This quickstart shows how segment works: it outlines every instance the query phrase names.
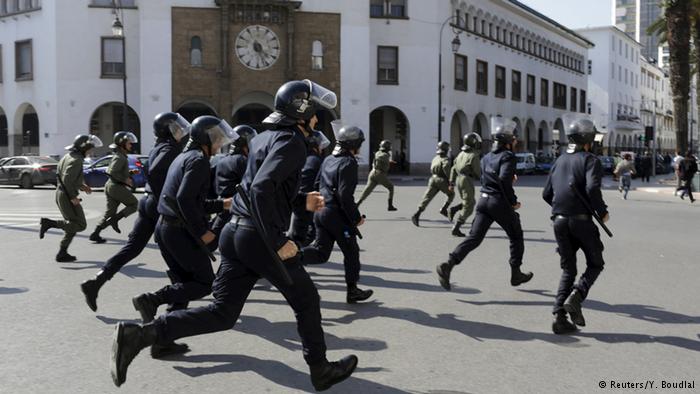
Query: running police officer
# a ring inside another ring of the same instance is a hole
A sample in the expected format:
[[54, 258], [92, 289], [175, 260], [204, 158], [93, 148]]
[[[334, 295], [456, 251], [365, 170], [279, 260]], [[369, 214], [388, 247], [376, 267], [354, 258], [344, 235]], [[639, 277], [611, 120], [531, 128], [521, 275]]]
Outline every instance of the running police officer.
[[[603, 174], [601, 162], [591, 151], [597, 131], [589, 115], [569, 113], [563, 116], [565, 131], [569, 141], [568, 149], [553, 164], [542, 195], [544, 200], [552, 207], [553, 226], [562, 272], [553, 310], [555, 317], [552, 327], [554, 334], [566, 334], [576, 331], [576, 326], [585, 326], [585, 320], [580, 307], [605, 265], [602, 254], [604, 248], [598, 228], [593, 222], [587, 203], [605, 223], [609, 218], [607, 207], [602, 197], [601, 188]], [[577, 275], [576, 254], [580, 248], [586, 257], [586, 269], [575, 286], [574, 284]], [[567, 319], [567, 312], [571, 317], [573, 324]]]
[[[307, 155], [305, 164], [302, 170], [300, 192], [307, 193], [314, 191], [319, 191], [317, 181], [318, 174], [323, 160], [321, 156], [322, 152], [330, 145], [330, 142], [321, 131], [315, 130], [307, 139]], [[289, 234], [290, 238], [302, 246], [307, 246], [315, 237], [315, 230], [313, 224], [313, 213], [308, 211], [302, 206], [296, 206], [293, 211]], [[314, 116], [311, 120], [312, 128], [316, 121]]]
[[443, 216], [448, 217], [448, 209], [454, 198], [453, 183], [449, 180], [451, 172], [451, 166], [449, 154], [450, 150], [449, 142], [444, 141], [440, 141], [437, 146], [436, 155], [432, 161], [430, 169], [432, 175], [429, 180], [428, 187], [419, 206], [417, 211], [411, 218], [412, 222], [415, 226], [419, 226], [420, 215], [439, 191], [447, 195], [447, 200], [439, 211]]
[[154, 120], [153, 124], [155, 139], [155, 145], [149, 154], [148, 182], [145, 188], [146, 193], [140, 200], [138, 206], [138, 216], [130, 233], [126, 244], [106, 262], [105, 266], [98, 272], [94, 279], [87, 280], [81, 284], [81, 289], [91, 310], [96, 311], [97, 307], [96, 301], [100, 288], [118, 272], [122, 267], [135, 258], [144, 250], [155, 230], [159, 215], [157, 209], [158, 200], [170, 165], [182, 150], [180, 142], [189, 132], [190, 124], [179, 114], [171, 112], [165, 112], [157, 115]]
[[464, 258], [481, 244], [489, 228], [494, 221], [502, 227], [510, 239], [510, 251], [511, 285], [516, 286], [529, 281], [533, 276], [532, 272], [523, 273], [521, 269], [524, 246], [523, 235], [519, 215], [516, 211], [521, 205], [518, 201], [513, 189], [513, 183], [515, 178], [516, 160], [512, 150], [517, 142], [513, 133], [516, 125], [512, 120], [496, 117], [491, 117], [491, 133], [494, 140], [492, 151], [483, 157], [481, 161], [481, 198], [476, 207], [476, 213], [468, 237], [458, 245], [450, 255], [446, 263], [438, 265], [437, 270], [440, 283], [446, 290], [450, 290], [450, 273], [454, 266], [461, 263]]
[[[309, 80], [288, 82], [278, 89], [275, 99], [275, 111], [262, 123], [270, 129], [252, 140], [249, 162], [242, 185], [250, 200], [252, 212], [248, 210], [240, 193], [234, 197], [232, 221], [224, 227], [220, 241], [222, 260], [213, 289], [215, 301], [205, 307], [174, 311], [160, 317], [152, 323], [143, 325], [121, 322], [117, 324], [112, 351], [112, 377], [115, 384], [120, 385], [125, 381], [128, 366], [141, 349], [154, 343], [167, 343], [178, 338], [226, 330], [234, 326], [249, 294], [256, 282], [262, 277], [270, 281], [283, 295], [295, 312], [305, 360], [310, 367], [311, 381], [316, 390], [324, 390], [350, 376], [357, 365], [357, 357], [353, 355], [332, 363], [327, 361], [325, 340], [321, 323], [320, 298], [311, 278], [299, 262], [297, 245], [285, 236], [294, 204], [305, 204], [308, 210], [315, 211], [323, 208], [323, 199], [319, 193], [299, 194], [299, 185], [301, 172], [306, 156], [306, 139], [312, 130], [308, 126], [308, 121], [320, 105], [330, 109], [336, 106], [336, 95]], [[272, 259], [270, 246], [276, 251], [293, 281], [292, 286], [283, 280]], [[266, 220], [256, 221], [263, 212]]]
[[388, 178], [388, 174], [391, 164], [394, 163], [391, 159], [391, 143], [387, 140], [383, 140], [380, 144], [379, 151], [375, 153], [373, 168], [368, 177], [368, 182], [360, 198], [357, 203], [358, 207], [372, 192], [377, 184], [384, 186], [389, 191], [388, 204], [388, 211], [395, 211], [398, 209], [393, 205], [394, 185]]
[[[229, 153], [218, 161], [215, 166], [214, 187], [217, 196], [224, 199], [233, 197], [236, 192], [235, 188], [241, 182], [247, 166], [250, 142], [257, 134], [255, 129], [247, 125], [238, 125], [233, 130], [238, 137], [230, 144]], [[213, 243], [213, 247], [218, 245], [218, 238], [225, 225], [230, 220], [232, 215], [228, 209], [218, 214], [212, 226], [212, 232], [218, 237]]]
[[475, 204], [475, 193], [474, 180], [480, 179], [481, 173], [479, 157], [482, 141], [480, 136], [475, 133], [470, 133], [464, 136], [464, 143], [459, 154], [455, 159], [450, 178], [450, 183], [456, 186], [462, 203], [450, 208], [448, 218], [451, 222], [458, 211], [459, 215], [452, 229], [452, 236], [465, 237], [465, 235], [460, 229], [467, 219], [473, 212]]
[[356, 228], [364, 223], [364, 219], [360, 213], [354, 200], [354, 194], [358, 179], [358, 165], [355, 158], [364, 140], [364, 133], [360, 128], [353, 126], [343, 126], [339, 121], [333, 121], [333, 125], [336, 138], [336, 145], [331, 155], [326, 158], [323, 162], [319, 176], [320, 180], [320, 192], [324, 199], [325, 207], [314, 214], [314, 222], [316, 229], [316, 237], [313, 243], [303, 250], [303, 264], [316, 264], [328, 262], [335, 241], [344, 255], [345, 278], [347, 289], [346, 300], [348, 304], [366, 300], [373, 294], [373, 290], [362, 290], [357, 287], [360, 271], [359, 248]]
[[60, 250], [54, 259], [58, 262], [75, 262], [76, 257], [68, 254], [67, 250], [76, 233], [84, 231], [87, 225], [85, 215], [78, 196], [80, 191], [90, 194], [92, 189], [84, 182], [83, 173], [83, 161], [93, 148], [102, 147], [102, 142], [97, 136], [81, 134], [75, 137], [73, 144], [65, 147], [69, 151], [60, 161], [57, 166], [57, 185], [55, 200], [64, 220], [55, 221], [47, 218], [40, 218], [40, 239], [44, 238], [46, 231], [51, 228], [58, 228], [63, 230], [65, 234], [60, 243]]
[[[100, 232], [110, 224], [117, 233], [122, 233], [118, 227], [118, 221], [128, 216], [137, 211], [138, 201], [132, 192], [133, 186], [133, 181], [131, 177], [132, 172], [129, 168], [129, 161], [127, 155], [133, 150], [133, 144], [138, 142], [137, 136], [130, 132], [123, 131], [115, 133], [113, 139], [113, 143], [109, 146], [114, 152], [108, 168], [106, 172], [109, 178], [105, 186], [105, 194], [107, 202], [106, 212], [88, 239], [99, 244], [107, 242], [100, 236]], [[125, 206], [120, 212], [116, 211], [121, 203]]]

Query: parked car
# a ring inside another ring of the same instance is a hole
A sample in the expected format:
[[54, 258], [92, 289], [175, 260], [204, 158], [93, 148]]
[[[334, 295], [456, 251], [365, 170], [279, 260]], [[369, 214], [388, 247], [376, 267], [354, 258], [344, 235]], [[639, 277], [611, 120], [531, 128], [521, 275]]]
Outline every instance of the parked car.
[[535, 173], [546, 174], [550, 172], [552, 165], [554, 161], [554, 157], [548, 156], [538, 156], [536, 158]]
[[[83, 170], [85, 182], [91, 187], [104, 187], [108, 178], [106, 171], [113, 155], [110, 154], [102, 157], [89, 164], [84, 164]], [[148, 156], [142, 155], [128, 154], [129, 168], [134, 173], [131, 177], [134, 183], [134, 187], [138, 188], [146, 186], [147, 179]]]
[[36, 185], [51, 184], [56, 185], [56, 170], [58, 162], [50, 157], [46, 156], [16, 156], [5, 158], [0, 160], [0, 184], [9, 185], [18, 185], [23, 188], [31, 188]]
[[615, 168], [615, 161], [613, 157], [609, 156], [599, 156], [602, 165], [603, 171], [606, 174], [612, 174]]
[[534, 154], [530, 153], [516, 153], [517, 162], [516, 167], [516, 173], [521, 174], [532, 174], [535, 172], [536, 166], [535, 158]]

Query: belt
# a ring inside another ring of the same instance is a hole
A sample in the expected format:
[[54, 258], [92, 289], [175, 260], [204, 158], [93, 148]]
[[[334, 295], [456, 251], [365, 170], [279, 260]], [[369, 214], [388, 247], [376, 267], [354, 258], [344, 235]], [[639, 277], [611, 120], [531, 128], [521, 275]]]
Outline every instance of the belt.
[[591, 215], [585, 214], [566, 215], [562, 215], [558, 214], [553, 216], [554, 219], [565, 219], [586, 220], [590, 220], [592, 219]]
[[161, 220], [168, 225], [180, 227], [185, 227], [185, 223], [184, 223], [178, 218], [165, 215], [161, 215]]
[[248, 218], [243, 217], [234, 215], [229, 222], [233, 225], [238, 227], [242, 227], [255, 230], [255, 226], [253, 222]]

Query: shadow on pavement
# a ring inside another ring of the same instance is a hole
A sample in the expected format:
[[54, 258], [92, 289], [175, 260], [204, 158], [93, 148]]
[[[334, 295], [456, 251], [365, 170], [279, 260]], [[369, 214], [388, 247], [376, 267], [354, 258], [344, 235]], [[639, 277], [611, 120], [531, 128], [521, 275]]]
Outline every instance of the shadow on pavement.
[[[142, 268], [147, 265], [144, 263], [137, 263], [133, 264], [127, 264], [118, 272], [130, 278], [166, 278], [167, 276], [165, 272]], [[61, 266], [62, 269], [78, 271], [97, 269], [101, 269], [105, 264], [104, 262], [90, 261], [78, 261], [69, 264], [84, 264], [80, 266]]]
[[[21, 227], [9, 225], [0, 225], [0, 229], [5, 229], [14, 231], [18, 231], [29, 232], [37, 234], [37, 240], [39, 232], [38, 226], [33, 228]], [[110, 244], [126, 245], [127, 239], [119, 239], [104, 237]], [[50, 229], [45, 233], [48, 235], [61, 235], [64, 233], [60, 230], [54, 229]], [[149, 243], [145, 248], [156, 250], [160, 250], [157, 244], [153, 243]], [[81, 234], [76, 234], [75, 238], [89, 239], [89, 235]], [[94, 245], [98, 244], [91, 243], [90, 243]]]
[[[112, 318], [101, 315], [96, 315], [96, 318], [104, 323], [108, 325], [114, 325], [120, 322], [133, 323], [142, 323], [140, 319], [122, 319]], [[139, 312], [134, 312], [137, 313]]]
[[29, 289], [25, 287], [14, 288], [10, 287], [0, 287], [0, 295], [6, 295], [17, 294], [27, 292], [29, 291]]
[[[254, 372], [262, 377], [287, 388], [309, 392], [314, 392], [308, 373], [299, 371], [281, 362], [273, 360], [267, 360], [241, 355], [233, 355], [214, 354], [210, 355], [204, 355], [184, 356], [170, 359], [169, 361], [197, 363], [217, 363], [218, 365], [207, 367], [196, 367], [174, 366], [176, 370], [191, 377], [195, 377], [219, 373], [246, 372]], [[353, 376], [335, 386], [339, 389], [344, 389], [348, 392], [380, 392], [389, 394], [406, 393], [406, 391], [378, 383], [356, 377], [359, 374], [381, 371], [381, 368], [364, 368], [358, 367]], [[362, 366], [362, 358], [358, 364]]]

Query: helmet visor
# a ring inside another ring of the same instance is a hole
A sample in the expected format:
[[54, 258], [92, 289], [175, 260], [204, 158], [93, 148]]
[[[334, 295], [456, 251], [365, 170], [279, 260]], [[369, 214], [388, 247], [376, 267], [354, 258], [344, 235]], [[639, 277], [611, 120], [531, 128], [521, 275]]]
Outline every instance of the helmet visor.
[[178, 113], [176, 119], [171, 122], [168, 126], [172, 136], [176, 141], [180, 141], [184, 137], [189, 134], [189, 129], [191, 125], [184, 117]]
[[138, 143], [138, 139], [135, 134], [134, 134], [131, 132], [126, 132], [125, 139], [133, 144]]
[[326, 109], [334, 109], [337, 105], [337, 98], [336, 94], [332, 91], [326, 88], [307, 79], [308, 80], [304, 80], [309, 84], [310, 90], [310, 95], [309, 100], [317, 104]]
[[470, 139], [476, 142], [480, 143], [484, 142], [483, 141], [481, 137], [478, 133], [471, 133], [464, 136], [465, 140], [468, 139]]
[[491, 129], [491, 135], [502, 134], [513, 134], [515, 129], [517, 125], [513, 120], [507, 118], [499, 117], [493, 116], [495, 117], [491, 117], [491, 123], [490, 121]]
[[237, 133], [233, 129], [225, 120], [221, 120], [219, 124], [206, 130], [212, 144], [220, 147], [230, 143], [239, 137]]
[[88, 139], [87, 143], [92, 144], [94, 148], [99, 148], [103, 146], [103, 144], [101, 140], [98, 136], [90, 134], [88, 137]]
[[314, 130], [314, 136], [318, 141], [319, 147], [321, 150], [325, 150], [331, 143], [329, 139], [327, 138], [323, 132], [316, 130]]

